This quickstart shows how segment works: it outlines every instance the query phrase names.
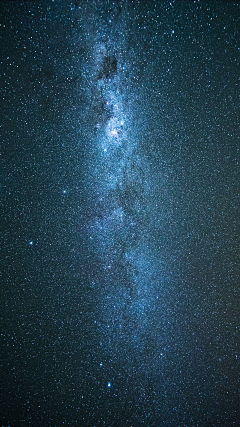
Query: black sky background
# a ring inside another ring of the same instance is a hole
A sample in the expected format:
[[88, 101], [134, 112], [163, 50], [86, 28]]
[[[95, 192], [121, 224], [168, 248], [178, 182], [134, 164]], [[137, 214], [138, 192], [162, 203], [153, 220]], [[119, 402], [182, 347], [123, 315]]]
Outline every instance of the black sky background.
[[[239, 179], [239, 2], [178, 1], [168, 2], [124, 1], [120, 2], [1, 1], [1, 151], [2, 237], [1, 322], [2, 376], [1, 425], [58, 426], [62, 425], [99, 426], [230, 426], [239, 424]], [[100, 216], [96, 196], [98, 181], [92, 172], [98, 163], [97, 145], [99, 138], [97, 125], [100, 115], [98, 93], [91, 69], [97, 28], [105, 44], [122, 28], [122, 44], [119, 49], [127, 67], [121, 75], [121, 89], [126, 97], [126, 109], [131, 112], [131, 131], [137, 141], [137, 158], [141, 158], [151, 190], [148, 200], [143, 198], [139, 233], [142, 242], [147, 237], [154, 247], [154, 260], [163, 266], [150, 281], [158, 299], [149, 310], [146, 326], [142, 326], [127, 306], [120, 313], [124, 331], [119, 335], [114, 315], [104, 314], [105, 293], [113, 296], [113, 282], [119, 278], [119, 293], [123, 287], [125, 271], [119, 262], [112, 277], [104, 271], [104, 257], [91, 238], [89, 225]], [[108, 28], [109, 15], [112, 26], [104, 40], [104, 28]]]

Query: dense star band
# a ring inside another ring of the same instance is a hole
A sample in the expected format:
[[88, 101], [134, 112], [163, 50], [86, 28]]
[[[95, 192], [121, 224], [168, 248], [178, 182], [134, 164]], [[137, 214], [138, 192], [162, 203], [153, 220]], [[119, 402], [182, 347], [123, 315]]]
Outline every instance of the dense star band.
[[[99, 307], [98, 318], [105, 326], [102, 335], [103, 347], [107, 357], [121, 347], [121, 359], [125, 361], [129, 350], [141, 365], [146, 364], [143, 355], [150, 326], [153, 322], [153, 315], [161, 290], [161, 266], [157, 256], [152, 227], [155, 220], [154, 202], [156, 204], [155, 186], [158, 181], [151, 172], [150, 164], [138, 141], [138, 130], [134, 123], [135, 111], [141, 108], [130, 87], [131, 80], [128, 76], [131, 69], [133, 60], [128, 52], [129, 41], [121, 29], [127, 22], [127, 5], [120, 10], [112, 7], [111, 14], [107, 7], [105, 12], [109, 19], [106, 25], [101, 26], [98, 7], [96, 7], [94, 25], [86, 29], [92, 59], [82, 66], [85, 73], [84, 86], [90, 86], [89, 113], [94, 119], [96, 132], [91, 142], [95, 149], [95, 158], [91, 160], [91, 165], [87, 178], [94, 189], [90, 192], [92, 217], [87, 226], [90, 239], [94, 242], [94, 250], [99, 256], [99, 267], [93, 274], [93, 280], [98, 283], [99, 295]], [[163, 343], [159, 342], [159, 347], [155, 349], [156, 357], [163, 353]], [[116, 12], [118, 17], [117, 22], [113, 23]]]

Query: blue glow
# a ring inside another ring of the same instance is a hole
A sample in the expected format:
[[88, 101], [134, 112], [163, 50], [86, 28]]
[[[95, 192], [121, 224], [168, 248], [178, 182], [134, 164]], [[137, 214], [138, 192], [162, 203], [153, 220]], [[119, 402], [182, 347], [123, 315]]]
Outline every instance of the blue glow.
[[109, 381], [108, 383], [108, 387], [110, 388], [111, 387], [111, 383]]

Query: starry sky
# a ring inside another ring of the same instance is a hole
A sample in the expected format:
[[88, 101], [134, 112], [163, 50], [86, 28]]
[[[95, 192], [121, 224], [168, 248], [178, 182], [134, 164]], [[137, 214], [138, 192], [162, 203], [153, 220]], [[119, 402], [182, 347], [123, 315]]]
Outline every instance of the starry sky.
[[168, 427], [225, 426], [238, 425], [240, 416], [239, 353], [239, 299], [240, 293], [239, 224], [239, 176], [240, 146], [239, 141], [240, 7], [237, 1], [210, 1], [80, 0], [6, 1], [0, 4], [1, 88], [1, 193], [2, 221], [1, 326], [2, 372], [0, 420], [2, 426], [59, 426], [63, 425], [120, 427], [125, 426]]

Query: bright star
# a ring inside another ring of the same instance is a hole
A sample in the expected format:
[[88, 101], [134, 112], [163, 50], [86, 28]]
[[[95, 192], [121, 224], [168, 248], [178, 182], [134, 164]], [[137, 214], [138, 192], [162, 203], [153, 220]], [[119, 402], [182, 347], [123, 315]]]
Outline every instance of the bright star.
[[118, 131], [116, 129], [112, 129], [114, 130], [111, 130], [111, 135], [117, 137], [118, 135]]

